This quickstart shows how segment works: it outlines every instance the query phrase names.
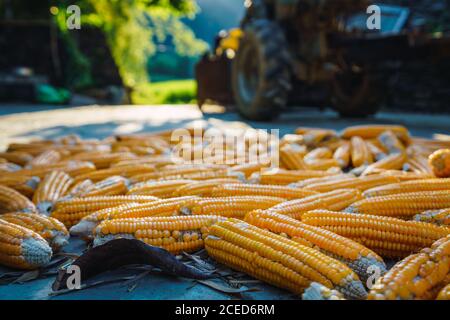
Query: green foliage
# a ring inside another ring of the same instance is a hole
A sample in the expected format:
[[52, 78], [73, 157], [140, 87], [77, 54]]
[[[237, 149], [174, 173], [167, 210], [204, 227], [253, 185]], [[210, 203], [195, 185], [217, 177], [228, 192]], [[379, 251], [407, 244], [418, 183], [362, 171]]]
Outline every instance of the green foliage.
[[[126, 86], [133, 88], [140, 84], [149, 81], [146, 67], [148, 58], [156, 53], [155, 41], [166, 41], [169, 37], [175, 46], [177, 52], [181, 55], [192, 56], [197, 55], [206, 49], [206, 45], [203, 41], [196, 39], [194, 33], [181, 21], [182, 17], [193, 17], [198, 9], [194, 0], [80, 0], [76, 1], [60, 0], [58, 3], [62, 18], [65, 18], [65, 8], [71, 4], [79, 5], [82, 13], [82, 25], [93, 25], [102, 29], [105, 34], [113, 57], [117, 65], [122, 78]], [[64, 24], [59, 24], [62, 29], [66, 28]]]
[[139, 84], [132, 93], [132, 100], [137, 104], [175, 104], [194, 103], [196, 98], [196, 82], [193, 80], [177, 80], [173, 81], [166, 81], [164, 82]]

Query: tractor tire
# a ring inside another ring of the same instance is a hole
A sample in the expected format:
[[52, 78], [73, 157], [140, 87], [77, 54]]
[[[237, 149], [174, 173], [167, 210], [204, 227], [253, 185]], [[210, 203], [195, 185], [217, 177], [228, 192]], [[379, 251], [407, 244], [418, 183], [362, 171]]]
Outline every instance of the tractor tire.
[[331, 90], [331, 104], [334, 110], [338, 112], [342, 117], [353, 118], [362, 118], [371, 116], [377, 113], [385, 99], [385, 93], [384, 86], [380, 77], [368, 72], [362, 69], [360, 72], [347, 71], [336, 75], [332, 81]]
[[247, 25], [244, 31], [245, 36], [241, 39], [240, 47], [232, 64], [232, 73], [231, 77], [233, 93], [238, 111], [245, 118], [258, 121], [265, 121], [273, 119], [277, 117], [285, 106], [287, 102], [289, 92], [291, 88], [290, 61], [291, 61], [287, 43], [284, 37], [282, 29], [275, 23], [265, 19], [259, 19], [253, 21]]

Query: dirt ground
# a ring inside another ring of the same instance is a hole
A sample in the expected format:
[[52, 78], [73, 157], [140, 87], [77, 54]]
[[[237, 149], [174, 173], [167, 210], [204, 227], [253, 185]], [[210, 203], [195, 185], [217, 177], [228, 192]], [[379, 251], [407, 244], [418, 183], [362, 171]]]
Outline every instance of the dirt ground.
[[363, 119], [341, 119], [332, 111], [320, 111], [312, 109], [300, 109], [283, 114], [280, 118], [269, 123], [262, 122], [258, 123], [245, 121], [235, 113], [231, 112], [222, 113], [219, 107], [211, 107], [206, 110], [210, 112], [202, 113], [195, 105], [159, 106], [88, 106], [72, 108], [60, 108], [52, 106], [20, 105], [0, 105], [0, 150], [4, 149], [11, 142], [21, 142], [36, 138], [50, 139], [69, 134], [75, 133], [84, 138], [103, 138], [109, 135], [155, 131], [178, 127], [198, 122], [205, 122], [218, 126], [244, 126], [249, 125], [257, 128], [270, 129], [279, 129], [281, 135], [292, 132], [297, 126], [312, 126], [341, 129], [348, 125], [370, 123], [398, 123], [406, 125], [414, 135], [430, 137], [435, 133], [450, 134], [450, 115], [430, 115], [414, 113], [384, 112], [379, 113], [375, 118]]

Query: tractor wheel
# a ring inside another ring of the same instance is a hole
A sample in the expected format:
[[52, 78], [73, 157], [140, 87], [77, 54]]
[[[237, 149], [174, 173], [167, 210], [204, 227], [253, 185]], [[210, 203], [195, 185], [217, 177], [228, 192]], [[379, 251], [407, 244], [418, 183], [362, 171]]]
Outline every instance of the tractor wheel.
[[361, 117], [367, 117], [376, 114], [384, 101], [384, 86], [380, 78], [374, 74], [369, 73], [363, 68], [355, 66], [348, 66], [336, 74], [332, 82], [331, 91], [331, 105], [341, 116], [354, 118]]
[[253, 120], [261, 121], [276, 118], [287, 103], [288, 93], [291, 87], [289, 67], [290, 63], [290, 58], [286, 41], [282, 30], [276, 23], [263, 19], [253, 21], [246, 26], [244, 36], [241, 40], [239, 49], [232, 65], [232, 89], [239, 113], [244, 117]]

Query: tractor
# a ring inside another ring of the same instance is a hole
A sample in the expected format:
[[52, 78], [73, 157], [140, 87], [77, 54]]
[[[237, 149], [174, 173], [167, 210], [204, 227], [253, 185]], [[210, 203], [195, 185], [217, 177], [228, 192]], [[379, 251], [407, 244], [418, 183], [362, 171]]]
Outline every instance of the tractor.
[[368, 16], [366, 12], [371, 3], [361, 0], [246, 0], [246, 15], [242, 20], [240, 28], [219, 34], [213, 53], [205, 55], [196, 68], [198, 87], [198, 102], [200, 106], [207, 100], [215, 100], [222, 103], [235, 105], [239, 113], [247, 119], [265, 121], [274, 119], [290, 105], [314, 101], [320, 107], [330, 106], [342, 116], [351, 117], [365, 117], [376, 113], [386, 97], [387, 70], [388, 61], [413, 56], [430, 50], [431, 38], [413, 38], [403, 30], [409, 15], [408, 8], [383, 6], [383, 30], [369, 30], [366, 23]]

